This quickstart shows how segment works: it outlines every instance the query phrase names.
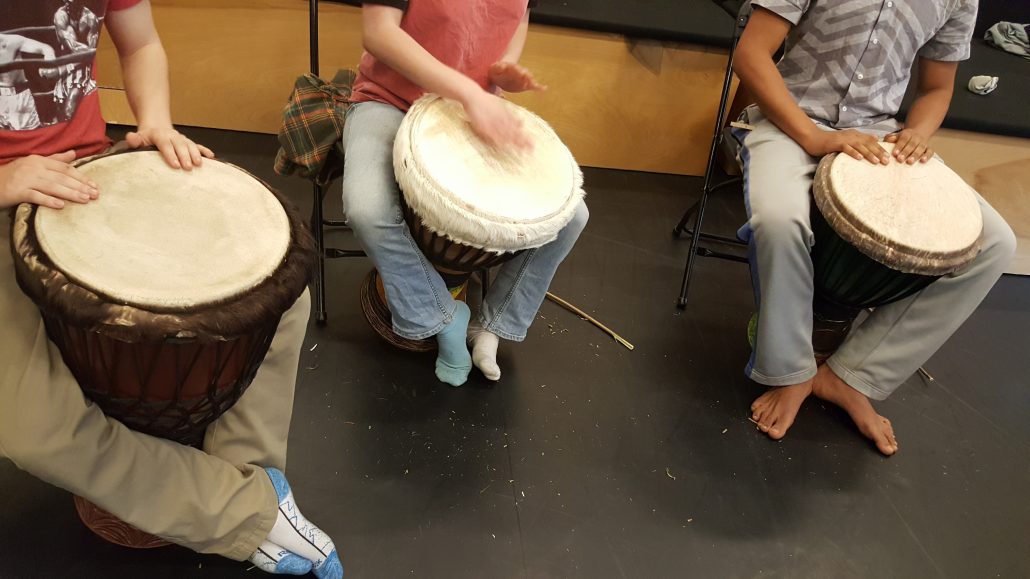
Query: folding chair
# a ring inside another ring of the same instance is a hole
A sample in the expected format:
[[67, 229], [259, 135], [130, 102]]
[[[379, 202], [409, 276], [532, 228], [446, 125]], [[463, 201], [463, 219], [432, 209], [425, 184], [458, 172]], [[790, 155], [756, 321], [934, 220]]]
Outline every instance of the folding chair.
[[[366, 257], [365, 251], [330, 248], [325, 247], [325, 227], [346, 227], [346, 223], [342, 221], [325, 219], [323, 213], [323, 204], [329, 186], [314, 184], [310, 224], [315, 240], [318, 257], [314, 279], [314, 298], [316, 321], [320, 324], [325, 324], [327, 319], [325, 270], [325, 258]], [[310, 16], [309, 22], [310, 60], [310, 73], [319, 76], [319, 40], [318, 17], [318, 0], [309, 0]]]
[[[695, 256], [714, 257], [727, 260], [747, 263], [746, 255], [716, 251], [701, 242], [711, 242], [719, 245], [745, 249], [748, 245], [738, 239], [719, 235], [704, 233], [702, 227], [706, 207], [710, 193], [743, 182], [741, 177], [732, 177], [720, 183], [713, 185], [717, 151], [724, 141], [723, 127], [727, 110], [730, 104], [729, 97], [733, 74], [732, 67], [735, 50], [751, 13], [750, 1], [739, 2], [721, 2], [721, 6], [732, 14], [736, 14], [736, 19], [724, 77], [724, 81], [700, 198], [686, 211], [673, 231], [673, 236], [680, 237], [685, 231], [690, 237], [690, 249], [684, 271], [677, 307], [683, 310], [686, 306], [689, 287]], [[688, 222], [695, 217], [692, 228], [688, 228]]]

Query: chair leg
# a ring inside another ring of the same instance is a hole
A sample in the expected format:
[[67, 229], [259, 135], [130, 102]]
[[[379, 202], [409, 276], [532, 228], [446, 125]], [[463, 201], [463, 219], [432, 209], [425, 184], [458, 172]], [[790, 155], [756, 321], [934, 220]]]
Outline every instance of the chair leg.
[[708, 198], [709, 191], [706, 187], [702, 192], [701, 198], [696, 205], [697, 209], [697, 214], [695, 222], [690, 238], [690, 246], [684, 270], [679, 296], [677, 302], [677, 308], [682, 310], [686, 307], [690, 281], [695, 258], [697, 254], [699, 240], [701, 236], [701, 229], [704, 213]]
[[323, 192], [321, 186], [313, 185], [313, 200], [311, 220], [311, 228], [315, 239], [317, 255], [313, 287], [316, 322], [321, 325], [326, 323], [327, 319], [325, 271], [325, 248], [323, 222], [323, 210], [322, 206]]
[[679, 238], [685, 230], [689, 221], [697, 210], [700, 204], [700, 201], [690, 206], [684, 214], [672, 233], [674, 237]]
[[[734, 36], [729, 51], [722, 90], [716, 118], [703, 182], [701, 198], [697, 204], [697, 214], [691, 238], [690, 251], [688, 255], [677, 305], [678, 309], [685, 309], [687, 302], [687, 296], [692, 269], [702, 231], [703, 217], [709, 194], [714, 188], [712, 183], [717, 151], [722, 139], [723, 133], [722, 129], [729, 104], [729, 95], [733, 76], [732, 65], [736, 47], [749, 15], [747, 8], [742, 7], [741, 11], [736, 22]], [[674, 230], [674, 234], [678, 236], [683, 230], [693, 210], [691, 207], [684, 215], [680, 222]]]

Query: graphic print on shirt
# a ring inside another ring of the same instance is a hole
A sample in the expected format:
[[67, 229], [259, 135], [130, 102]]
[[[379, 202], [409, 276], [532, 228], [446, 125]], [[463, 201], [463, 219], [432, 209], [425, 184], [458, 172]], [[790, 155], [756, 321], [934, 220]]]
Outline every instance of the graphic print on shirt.
[[108, 0], [35, 0], [22, 2], [5, 0], [0, 5], [0, 130], [25, 131], [68, 121], [73, 117], [83, 97], [95, 91], [97, 87], [93, 74], [93, 63]]

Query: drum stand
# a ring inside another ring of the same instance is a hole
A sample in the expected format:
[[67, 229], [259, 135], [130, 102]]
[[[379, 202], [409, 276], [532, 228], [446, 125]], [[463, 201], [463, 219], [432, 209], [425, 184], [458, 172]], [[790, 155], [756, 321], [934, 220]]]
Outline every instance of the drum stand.
[[[735, 49], [750, 16], [751, 10], [750, 2], [743, 2], [736, 14], [736, 20], [725, 73], [723, 86], [701, 193], [701, 198], [686, 211], [672, 233], [678, 239], [684, 231], [690, 236], [690, 248], [684, 270], [677, 307], [683, 310], [686, 306], [690, 280], [696, 255], [747, 263], [747, 257], [739, 254], [715, 251], [699, 242], [704, 241], [735, 247], [747, 247], [746, 243], [734, 238], [704, 233], [701, 228], [709, 195], [716, 191], [742, 182], [742, 178], [734, 177], [715, 185], [712, 184], [717, 152], [723, 141], [723, 124], [729, 103], [729, 93], [732, 82], [732, 66]], [[687, 228], [688, 223], [696, 215], [692, 228]]]

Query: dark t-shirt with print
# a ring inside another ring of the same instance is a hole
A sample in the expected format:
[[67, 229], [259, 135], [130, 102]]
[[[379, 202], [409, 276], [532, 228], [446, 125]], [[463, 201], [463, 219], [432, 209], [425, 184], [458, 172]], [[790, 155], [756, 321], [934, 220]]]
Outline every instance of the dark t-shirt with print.
[[99, 152], [109, 145], [100, 111], [94, 63], [101, 28], [108, 12], [130, 8], [142, 0], [1, 0], [0, 5], [0, 163], [33, 154], [48, 155], [74, 149], [81, 156]]

